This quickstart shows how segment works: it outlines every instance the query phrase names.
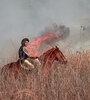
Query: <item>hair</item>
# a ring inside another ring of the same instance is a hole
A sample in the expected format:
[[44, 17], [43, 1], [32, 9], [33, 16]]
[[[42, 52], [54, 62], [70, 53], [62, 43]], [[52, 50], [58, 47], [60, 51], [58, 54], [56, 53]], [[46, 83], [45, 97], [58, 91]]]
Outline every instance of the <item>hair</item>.
[[24, 46], [25, 46], [25, 42], [28, 41], [29, 43], [29, 39], [28, 38], [24, 38], [23, 40], [22, 38], [21, 45]]

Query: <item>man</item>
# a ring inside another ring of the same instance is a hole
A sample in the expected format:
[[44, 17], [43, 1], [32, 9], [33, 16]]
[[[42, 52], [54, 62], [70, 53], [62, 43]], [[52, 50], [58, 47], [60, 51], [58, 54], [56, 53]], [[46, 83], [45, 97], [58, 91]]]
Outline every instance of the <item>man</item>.
[[29, 52], [28, 52], [27, 48], [29, 41], [29, 39], [28, 38], [24, 38], [21, 42], [21, 45], [18, 52], [19, 54], [20, 61], [21, 65], [22, 65], [27, 68], [31, 68], [31, 69], [35, 68], [35, 65], [40, 65], [40, 60], [39, 62], [38, 57], [34, 58], [36, 57], [31, 57]]

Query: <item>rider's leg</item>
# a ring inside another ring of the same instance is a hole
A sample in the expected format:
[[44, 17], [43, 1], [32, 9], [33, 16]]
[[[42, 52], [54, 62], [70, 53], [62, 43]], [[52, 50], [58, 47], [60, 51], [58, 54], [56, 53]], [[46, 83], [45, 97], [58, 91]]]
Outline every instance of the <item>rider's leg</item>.
[[38, 58], [36, 59], [34, 59], [34, 61], [36, 64], [40, 66], [41, 64]]
[[25, 59], [24, 61], [24, 65], [25, 63], [27, 67], [28, 66], [30, 68], [34, 68], [34, 65], [27, 59]]

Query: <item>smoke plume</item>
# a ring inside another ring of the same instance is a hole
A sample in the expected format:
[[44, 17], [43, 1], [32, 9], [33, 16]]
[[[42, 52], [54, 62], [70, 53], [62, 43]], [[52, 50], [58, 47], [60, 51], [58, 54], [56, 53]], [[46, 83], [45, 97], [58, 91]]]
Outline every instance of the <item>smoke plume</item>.
[[58, 38], [48, 39], [43, 43], [45, 43], [49, 45], [51, 44], [55, 45], [56, 42], [64, 39], [64, 40], [67, 39], [67, 38], [70, 34], [70, 28], [65, 26], [66, 25], [57, 25], [56, 23], [51, 26], [53, 27], [50, 27], [46, 28], [44, 32], [42, 32], [41, 36], [43, 36], [51, 34], [57, 34], [59, 37]]

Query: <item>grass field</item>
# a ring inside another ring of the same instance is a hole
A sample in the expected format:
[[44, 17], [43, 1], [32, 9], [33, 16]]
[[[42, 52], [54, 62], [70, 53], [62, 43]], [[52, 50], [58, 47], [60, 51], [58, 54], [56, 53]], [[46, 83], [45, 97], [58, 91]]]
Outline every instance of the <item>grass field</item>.
[[16, 63], [9, 64], [4, 66], [4, 68], [0, 70], [0, 100], [90, 100], [90, 53], [89, 51], [87, 52], [78, 52], [75, 54], [67, 58], [68, 59], [68, 63], [66, 64], [59, 64], [56, 60], [54, 63], [51, 69], [45, 70], [41, 70], [43, 69], [39, 66], [33, 70], [31, 71], [26, 71], [22, 69], [18, 69]]

